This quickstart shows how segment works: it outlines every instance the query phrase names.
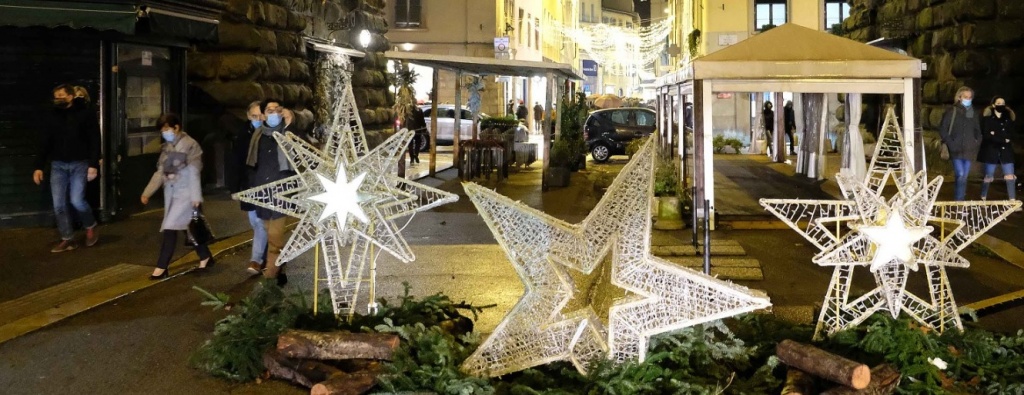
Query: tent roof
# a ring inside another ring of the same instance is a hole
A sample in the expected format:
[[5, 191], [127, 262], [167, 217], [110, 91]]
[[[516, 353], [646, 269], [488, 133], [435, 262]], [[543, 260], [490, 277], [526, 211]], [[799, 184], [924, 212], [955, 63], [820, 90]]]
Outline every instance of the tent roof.
[[790, 23], [768, 30], [721, 50], [694, 60], [691, 65], [693, 79], [784, 79], [817, 78], [919, 78], [921, 74], [921, 60], [824, 32], [811, 29]]
[[549, 72], [569, 79], [580, 80], [585, 79], [575, 72], [570, 65], [561, 63], [502, 59], [423, 53], [399, 51], [386, 51], [384, 57], [394, 60], [402, 60], [425, 66], [469, 73], [479, 75], [517, 76], [521, 77], [544, 76]]

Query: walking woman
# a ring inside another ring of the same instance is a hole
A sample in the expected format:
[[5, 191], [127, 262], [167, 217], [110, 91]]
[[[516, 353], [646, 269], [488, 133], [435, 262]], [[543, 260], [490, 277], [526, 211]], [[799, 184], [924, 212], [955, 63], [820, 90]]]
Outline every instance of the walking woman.
[[971, 88], [965, 86], [959, 88], [954, 96], [955, 101], [954, 105], [944, 113], [939, 129], [941, 140], [947, 146], [954, 169], [955, 177], [954, 200], [961, 201], [965, 200], [967, 179], [973, 160], [977, 158], [981, 142], [981, 129], [980, 122], [981, 114], [977, 114], [972, 104], [974, 92]]
[[[197, 142], [181, 130], [181, 120], [177, 114], [167, 113], [158, 118], [158, 123], [164, 143], [157, 164], [157, 168], [141, 197], [142, 204], [148, 204], [149, 199], [160, 187], [164, 188], [164, 217], [161, 227], [163, 237], [157, 265], [149, 279], [156, 280], [169, 277], [168, 267], [173, 255], [178, 239], [178, 233], [187, 229], [192, 217], [192, 211], [198, 209], [202, 201], [200, 178], [202, 150]], [[195, 247], [200, 259], [199, 269], [204, 270], [214, 264], [211, 252], [206, 245], [202, 244]]]
[[994, 181], [995, 167], [1001, 167], [1002, 174], [1007, 188], [1008, 200], [1016, 200], [1016, 178], [1014, 168], [1014, 152], [1010, 137], [1016, 132], [1015, 125], [1015, 113], [1006, 106], [1005, 98], [995, 96], [990, 107], [985, 109], [982, 124], [982, 140], [978, 157], [978, 161], [984, 164], [984, 177], [981, 192], [981, 199], [986, 201], [990, 185]]

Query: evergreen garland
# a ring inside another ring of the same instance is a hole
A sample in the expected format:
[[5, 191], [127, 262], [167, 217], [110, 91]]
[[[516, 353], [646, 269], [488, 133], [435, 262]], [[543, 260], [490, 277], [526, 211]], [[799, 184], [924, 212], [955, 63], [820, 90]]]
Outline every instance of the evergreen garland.
[[[332, 314], [313, 314], [303, 295], [286, 296], [276, 287], [265, 283], [233, 307], [224, 294], [216, 295], [200, 290], [209, 299], [204, 304], [219, 308], [232, 307], [233, 313], [216, 323], [213, 336], [193, 355], [193, 365], [219, 377], [242, 381], [255, 379], [263, 370], [261, 355], [276, 342], [276, 336], [285, 329], [371, 331], [397, 334], [403, 340], [392, 361], [385, 363], [386, 369], [377, 388], [386, 392], [431, 391], [441, 394], [485, 395], [490, 394], [764, 394], [779, 392], [787, 369], [775, 357], [775, 346], [785, 338], [811, 344], [813, 326], [790, 324], [767, 314], [752, 314], [710, 323], [652, 337], [646, 361], [614, 365], [606, 361], [597, 362], [586, 376], [579, 374], [568, 362], [553, 363], [492, 379], [467, 376], [458, 368], [481, 341], [472, 330], [472, 321], [460, 311], [478, 312], [483, 308], [453, 301], [442, 293], [419, 299], [410, 296], [407, 283], [405, 295], [393, 305], [382, 299], [377, 315], [357, 315], [351, 320], [339, 319]], [[867, 365], [892, 364], [904, 375], [897, 392], [903, 394], [1020, 394], [1024, 393], [1024, 331], [1006, 335], [973, 328], [939, 334], [908, 319], [893, 319], [884, 313], [873, 316], [857, 328], [841, 332], [814, 345]], [[326, 296], [323, 311], [331, 311]]]

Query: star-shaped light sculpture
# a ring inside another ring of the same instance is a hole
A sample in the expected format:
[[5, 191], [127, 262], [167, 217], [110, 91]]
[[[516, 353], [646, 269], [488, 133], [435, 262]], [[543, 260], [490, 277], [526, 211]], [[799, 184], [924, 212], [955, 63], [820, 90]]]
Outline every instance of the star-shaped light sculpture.
[[877, 272], [884, 266], [895, 260], [902, 264], [911, 266], [912, 270], [917, 271], [917, 266], [913, 250], [913, 246], [932, 232], [932, 227], [928, 226], [907, 227], [898, 205], [892, 212], [881, 211], [880, 225], [852, 225], [853, 230], [864, 234], [874, 247], [870, 269], [873, 272]]
[[650, 256], [650, 199], [653, 193], [653, 144], [648, 142], [622, 170], [590, 215], [582, 223], [570, 224], [475, 184], [466, 184], [465, 188], [526, 287], [523, 296], [487, 339], [463, 364], [463, 370], [475, 375], [496, 376], [559, 360], [568, 360], [582, 373], [593, 362], [605, 357], [617, 362], [644, 360], [649, 336], [767, 307], [771, 304], [765, 295]]
[[[326, 140], [322, 149], [291, 133], [273, 135], [295, 171], [296, 175], [234, 194], [232, 198], [299, 218], [299, 222], [281, 252], [279, 262], [290, 261], [320, 242], [335, 314], [351, 314], [355, 312], [358, 295], [368, 265], [374, 266], [379, 252], [385, 252], [406, 263], [413, 261], [415, 256], [401, 235], [396, 220], [457, 200], [456, 195], [398, 177], [395, 169], [414, 133], [404, 129], [370, 150], [361, 123], [358, 117], [349, 74], [343, 73], [337, 81], [333, 119], [327, 127]], [[358, 174], [350, 181], [347, 174]], [[373, 287], [372, 269], [369, 287]]]
[[[1022, 204], [1018, 201], [935, 202], [943, 179], [939, 177], [929, 181], [924, 171], [913, 174], [913, 166], [905, 155], [906, 149], [891, 106], [866, 178], [860, 181], [844, 171], [836, 176], [845, 199], [836, 200], [762, 199], [761, 204], [821, 250], [812, 260], [815, 264], [835, 267], [815, 333], [816, 339], [858, 325], [875, 312], [886, 310], [895, 318], [904, 312], [920, 323], [939, 331], [962, 326], [945, 269], [949, 267], [967, 268], [970, 263], [958, 253]], [[859, 266], [869, 266], [877, 287], [851, 301], [853, 269]], [[906, 284], [911, 271], [917, 271], [919, 265], [924, 265], [929, 291], [928, 301], [907, 291]], [[882, 195], [888, 182], [896, 183], [897, 193], [888, 200]], [[939, 235], [933, 235], [935, 228], [928, 223], [940, 224]]]

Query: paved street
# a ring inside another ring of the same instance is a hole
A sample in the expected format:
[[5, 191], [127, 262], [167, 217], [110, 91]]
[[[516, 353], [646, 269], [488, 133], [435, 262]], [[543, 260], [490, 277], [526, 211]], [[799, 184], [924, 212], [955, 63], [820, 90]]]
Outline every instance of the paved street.
[[[280, 382], [236, 384], [212, 378], [187, 366], [188, 355], [208, 336], [214, 323], [226, 313], [200, 306], [201, 296], [190, 287], [197, 285], [211, 291], [228, 293], [236, 300], [257, 286], [258, 280], [249, 278], [243, 269], [248, 259], [247, 247], [222, 255], [217, 266], [208, 275], [183, 274], [0, 345], [0, 386], [9, 394], [33, 394], [68, 388], [83, 394], [128, 393], [169, 394], [297, 394], [305, 392]], [[379, 263], [377, 297], [394, 297], [402, 292], [401, 282], [408, 281], [417, 296], [443, 292], [454, 298], [480, 305], [497, 304], [482, 314], [476, 330], [488, 333], [517, 300], [523, 289], [501, 250], [463, 192], [453, 170], [420, 182], [459, 193], [461, 201], [415, 216], [403, 232], [418, 260], [408, 265], [383, 257]], [[765, 280], [740, 282], [768, 292], [778, 311], [799, 310], [805, 320], [823, 296], [831, 270], [810, 264], [809, 259], [817, 251], [791, 230], [720, 230], [714, 232], [714, 239], [739, 241], [748, 255], [762, 261]], [[502, 185], [493, 185], [500, 192], [572, 223], [583, 218], [600, 196], [587, 177], [602, 170], [614, 172], [626, 161], [618, 159], [607, 165], [589, 164], [587, 171], [574, 174], [571, 187], [540, 193], [539, 169], [535, 168], [514, 174]], [[972, 261], [971, 269], [949, 269], [958, 302], [964, 304], [1020, 289], [1024, 281], [1024, 270], [1000, 260], [979, 255], [968, 249], [965, 255]], [[757, 158], [736, 156], [716, 162], [720, 175], [739, 188], [722, 188], [719, 196], [723, 205], [734, 204], [738, 211], [751, 210], [740, 202], [756, 201], [758, 191], [773, 189], [786, 190], [781, 185], [809, 185], [806, 181], [793, 179], [781, 171], [764, 171], [780, 165], [767, 165]], [[134, 262], [145, 274], [156, 245], [125, 246], [128, 235], [106, 239], [104, 250], [74, 252], [96, 254], [95, 262]], [[310, 253], [291, 263], [288, 291], [310, 293], [313, 261]], [[984, 327], [1006, 331], [1024, 327], [1019, 318], [1024, 308], [1019, 307], [983, 318]], [[688, 244], [690, 230], [656, 233], [656, 239]], [[855, 277], [856, 292], [864, 292], [874, 284], [866, 270]], [[22, 243], [38, 243], [32, 238], [49, 230], [30, 229], [7, 233], [27, 232]], [[241, 215], [230, 201], [224, 201], [225, 218]], [[156, 227], [146, 215], [130, 220]], [[921, 293], [924, 284], [912, 283], [911, 288]], [[1021, 214], [1014, 214], [1014, 221], [1020, 222]], [[244, 231], [244, 221], [235, 231]]]

